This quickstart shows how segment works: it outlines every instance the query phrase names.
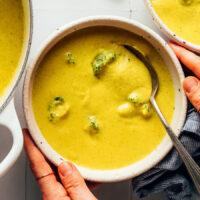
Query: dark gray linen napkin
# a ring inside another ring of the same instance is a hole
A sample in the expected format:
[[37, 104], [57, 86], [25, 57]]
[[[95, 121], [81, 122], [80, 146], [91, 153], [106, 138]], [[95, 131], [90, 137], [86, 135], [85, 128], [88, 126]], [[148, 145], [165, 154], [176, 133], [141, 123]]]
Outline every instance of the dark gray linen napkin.
[[[192, 196], [193, 185], [191, 180], [186, 170], [184, 165], [178, 155], [174, 148], [165, 158], [165, 159], [156, 166], [149, 171], [143, 174], [132, 180], [132, 184], [133, 190], [140, 199], [154, 193], [165, 192], [168, 199], [173, 200], [191, 200]], [[180, 136], [181, 141], [189, 152], [195, 159], [200, 166], [200, 114], [196, 112], [196, 110], [190, 105], [188, 109], [187, 117], [186, 122], [182, 130], [181, 138]]]

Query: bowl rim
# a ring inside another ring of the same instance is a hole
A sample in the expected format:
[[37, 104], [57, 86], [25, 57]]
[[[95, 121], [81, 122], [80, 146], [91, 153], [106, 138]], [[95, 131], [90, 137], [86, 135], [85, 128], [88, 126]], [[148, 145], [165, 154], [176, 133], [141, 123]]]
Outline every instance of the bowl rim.
[[[125, 30], [129, 30], [125, 28], [119, 27], [119, 24], [115, 26], [111, 23], [114, 21], [129, 26], [137, 28], [148, 34], [156, 40], [166, 49], [166, 53], [170, 56], [173, 62], [179, 76], [180, 82], [183, 82], [184, 76], [180, 63], [172, 50], [164, 40], [156, 33], [149, 28], [139, 23], [139, 22], [122, 17], [111, 16], [103, 15], [98, 16], [92, 16], [79, 19], [72, 22], [58, 29], [45, 40], [37, 54], [31, 63], [26, 73], [24, 82], [23, 95], [23, 108], [25, 116], [30, 133], [36, 144], [47, 158], [54, 164], [57, 166], [62, 162], [63, 162], [64, 158], [56, 152], [53, 149], [47, 142], [43, 136], [37, 125], [33, 112], [31, 104], [32, 88], [31, 84], [34, 78], [34, 70], [36, 71], [38, 65], [45, 55], [56, 43], [69, 34], [69, 30], [77, 31], [83, 28], [78, 26], [82, 25], [87, 24], [91, 24], [86, 27], [98, 26], [98, 23], [105, 23], [100, 25], [101, 26], [117, 27]], [[163, 141], [164, 148], [162, 148], [162, 152], [158, 153], [158, 147], [146, 158], [128, 166], [117, 169], [105, 170], [97, 170], [84, 167], [76, 165], [76, 166], [84, 178], [87, 180], [99, 182], [116, 182], [129, 179], [137, 176], [145, 172], [150, 169], [163, 159], [172, 148], [172, 143], [167, 135]], [[177, 130], [177, 137], [180, 133], [180, 130], [184, 124], [186, 116], [187, 105], [187, 101], [185, 95], [182, 95], [182, 115], [179, 120], [180, 120], [180, 126]], [[182, 88], [179, 90], [183, 91]]]
[[169, 28], [168, 27], [159, 16], [153, 7], [151, 0], [143, 0], [146, 6], [149, 11], [153, 21], [162, 33], [166, 35], [169, 39], [178, 44], [188, 49], [197, 53], [200, 53], [200, 45], [195, 44], [188, 41], [184, 39], [179, 36]]
[[[26, 10], [27, 14], [26, 18], [27, 22], [25, 22], [25, 33], [23, 37], [24, 37], [23, 46], [21, 52], [21, 53], [17, 67], [17, 70], [16, 70], [14, 75], [11, 80], [11, 81], [5, 89], [5, 91], [3, 91], [3, 94], [0, 100], [0, 114], [2, 113], [12, 99], [14, 94], [21, 79], [26, 69], [27, 64], [32, 43], [33, 31], [33, 11], [32, 0], [24, 0], [23, 2], [22, 0], [23, 10], [27, 9]], [[28, 3], [27, 4], [26, 7], [24, 2]]]

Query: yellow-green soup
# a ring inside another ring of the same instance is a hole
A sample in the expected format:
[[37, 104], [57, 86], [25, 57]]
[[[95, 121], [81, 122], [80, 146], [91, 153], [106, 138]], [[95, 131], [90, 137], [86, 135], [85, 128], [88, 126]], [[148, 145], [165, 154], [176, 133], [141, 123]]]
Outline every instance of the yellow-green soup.
[[195, 44], [200, 45], [200, 25], [199, 21], [200, 17], [200, 1], [198, 0], [151, 0], [152, 3], [154, 8], [158, 15], [161, 19], [168, 27], [170, 29], [177, 35], [182, 38], [190, 42]]
[[[157, 101], [166, 118], [170, 121], [173, 114], [174, 98], [174, 91], [173, 84], [168, 71], [164, 63], [159, 55], [153, 47], [143, 39], [130, 33], [117, 29], [103, 28], [88, 29], [80, 31], [67, 37], [60, 42], [48, 53], [40, 64], [33, 83], [32, 98], [32, 104], [36, 120], [42, 133], [50, 145], [63, 157], [72, 161], [79, 165], [97, 169], [110, 169], [122, 167], [142, 159], [150, 153], [159, 145], [165, 134], [165, 131], [156, 115], [148, 102], [151, 89], [151, 80], [148, 71], [143, 63], [121, 46], [119, 44], [124, 43], [128, 43], [137, 47], [142, 52], [148, 56], [155, 67], [159, 77], [160, 83], [160, 89], [157, 97]], [[97, 75], [95, 73], [104, 58], [108, 59], [105, 65], [101, 69]]]
[[24, 27], [24, 17], [22, 4], [21, 0], [0, 0], [0, 95], [2, 95], [10, 83], [15, 73], [19, 60], [22, 50], [23, 43]]

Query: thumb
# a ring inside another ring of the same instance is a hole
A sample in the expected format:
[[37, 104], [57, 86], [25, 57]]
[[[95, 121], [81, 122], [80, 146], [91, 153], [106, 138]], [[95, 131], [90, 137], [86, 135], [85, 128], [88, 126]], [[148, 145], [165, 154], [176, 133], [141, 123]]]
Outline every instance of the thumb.
[[96, 200], [96, 199], [92, 193], [91, 193], [86, 184], [84, 180], [78, 171], [75, 166], [68, 162], [63, 162], [58, 168], [58, 172], [62, 183], [67, 192], [72, 200]]
[[200, 111], [200, 82], [197, 78], [193, 77], [188, 77], [184, 80], [183, 85], [184, 89], [186, 93], [186, 94], [190, 101], [197, 110], [199, 113]]

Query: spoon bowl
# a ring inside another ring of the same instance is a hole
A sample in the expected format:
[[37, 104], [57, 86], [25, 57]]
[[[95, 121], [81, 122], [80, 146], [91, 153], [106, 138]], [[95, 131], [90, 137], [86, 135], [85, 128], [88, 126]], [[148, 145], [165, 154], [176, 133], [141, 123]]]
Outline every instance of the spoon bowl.
[[149, 60], [147, 56], [146, 56], [135, 47], [127, 44], [123, 44], [122, 46], [132, 53], [140, 60], [144, 63], [148, 70], [151, 76], [152, 86], [151, 97], [155, 97], [155, 95], [156, 95], [159, 88], [159, 80], [156, 72], [154, 68]]

